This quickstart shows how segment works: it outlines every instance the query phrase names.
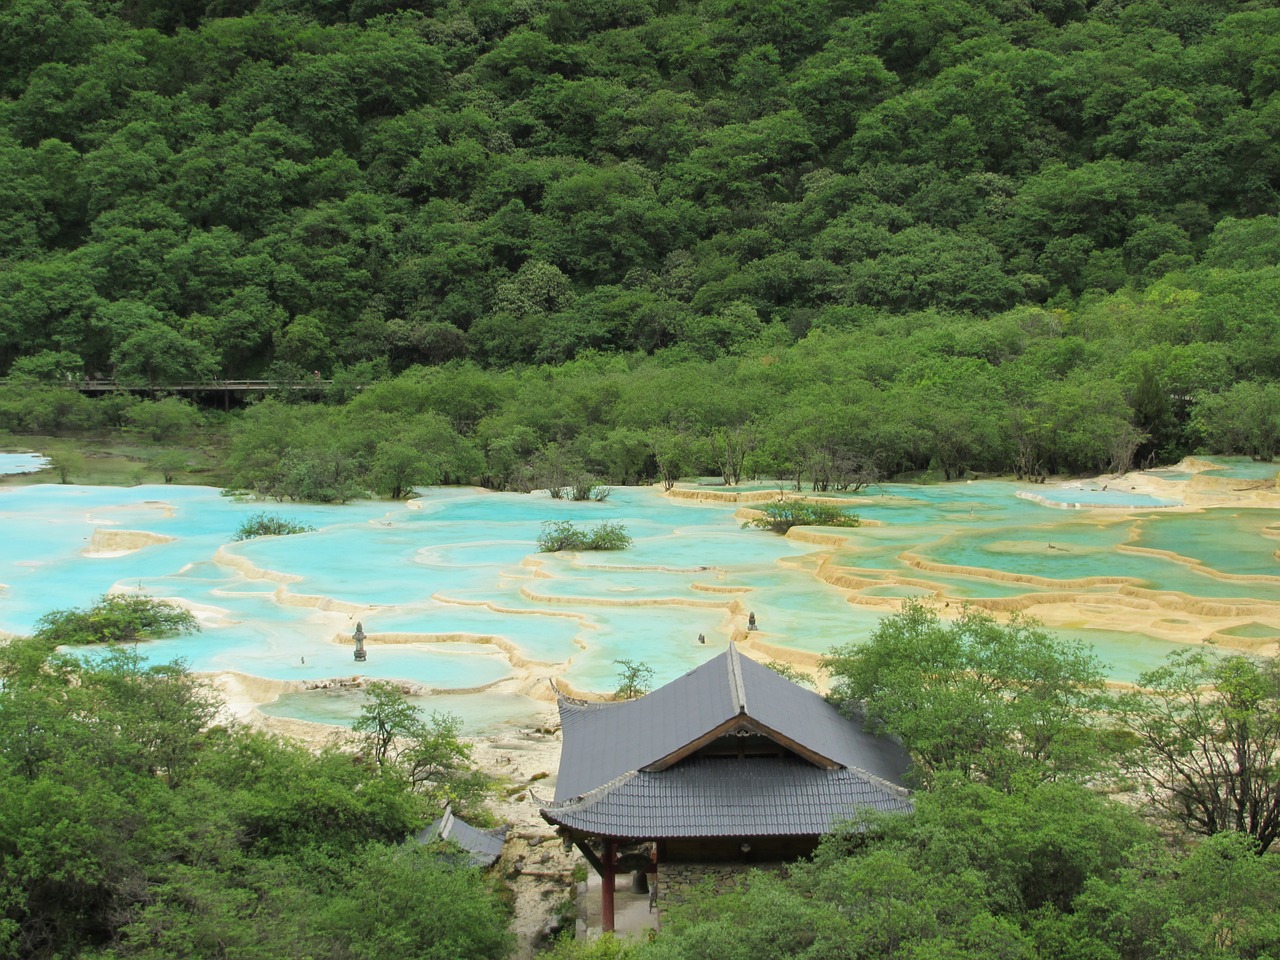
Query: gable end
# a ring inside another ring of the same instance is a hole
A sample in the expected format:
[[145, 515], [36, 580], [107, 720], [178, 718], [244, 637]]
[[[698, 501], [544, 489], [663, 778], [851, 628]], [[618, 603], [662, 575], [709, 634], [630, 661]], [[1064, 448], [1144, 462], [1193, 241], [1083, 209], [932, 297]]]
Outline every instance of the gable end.
[[698, 753], [719, 739], [741, 734], [761, 736], [775, 743], [788, 752], [822, 769], [838, 769], [842, 765], [813, 751], [798, 742], [779, 733], [744, 713], [730, 718], [684, 746], [640, 769], [647, 772], [662, 771]]

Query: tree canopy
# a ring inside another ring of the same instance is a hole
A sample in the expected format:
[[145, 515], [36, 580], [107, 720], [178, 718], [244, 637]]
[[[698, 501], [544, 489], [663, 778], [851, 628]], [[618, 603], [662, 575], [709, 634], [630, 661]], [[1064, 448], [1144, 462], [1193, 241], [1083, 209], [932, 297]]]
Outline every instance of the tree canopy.
[[35, 638], [53, 645], [118, 644], [164, 636], [194, 632], [200, 629], [198, 621], [192, 612], [174, 603], [153, 598], [145, 594], [116, 593], [104, 595], [86, 611], [78, 608], [55, 611], [42, 615], [36, 625]]
[[1152, 802], [1192, 831], [1208, 835], [1234, 830], [1251, 836], [1263, 853], [1280, 837], [1280, 660], [1274, 657], [1259, 660], [1239, 654], [1226, 656], [1199, 649], [1175, 653], [1164, 666], [1140, 675], [1137, 690], [1120, 701], [1120, 716], [1141, 742], [1131, 761]]
[[910, 752], [925, 783], [950, 772], [1007, 790], [1020, 783], [1080, 778], [1101, 768], [1103, 738], [1091, 720], [1092, 712], [1101, 706], [1102, 665], [1083, 645], [1063, 641], [1017, 615], [1005, 625], [980, 612], [968, 609], [957, 619], [943, 622], [937, 610], [909, 600], [900, 613], [883, 619], [866, 643], [836, 647], [822, 661], [832, 680], [832, 696], [856, 709], [871, 728], [899, 737]]
[[[610, 482], [668, 474], [685, 462], [678, 436], [692, 434], [729, 483], [758, 460], [826, 489], [872, 470], [1098, 471], [1204, 448], [1267, 457], [1276, 453], [1278, 192], [1274, 4], [950, 2], [942, 6], [791, 0], [754, 12], [715, 0], [630, 4], [545, 0], [499, 8], [486, 0], [415, 4], [386, 0], [156, 0], [127, 4], [17, 0], [0, 13], [0, 149], [5, 187], [0, 212], [0, 370], [35, 384], [106, 375], [142, 390], [177, 380], [333, 378], [335, 400], [370, 382], [417, 368], [444, 369], [458, 396], [400, 430], [369, 423], [364, 448], [300, 440], [270, 478], [242, 476], [246, 486], [328, 500], [368, 489], [399, 497], [416, 484], [478, 479], [517, 483], [526, 445], [563, 444]], [[652, 399], [630, 452], [594, 450], [581, 429], [613, 420], [609, 402], [558, 425], [510, 402], [548, 402], [524, 383], [496, 377], [484, 390], [521, 416], [480, 429], [474, 369], [561, 368], [600, 355], [628, 358], [614, 379]], [[90, 415], [75, 404], [20, 394], [0, 401], [19, 430], [74, 429]], [[779, 383], [786, 374], [837, 361], [838, 390]], [[671, 370], [704, 389], [651, 390]], [[782, 408], [760, 382], [787, 387]]]
[[[460, 955], [498, 959], [510, 952], [505, 910], [484, 876], [426, 848], [401, 843], [429, 814], [407, 782], [336, 748], [313, 753], [296, 744], [216, 722], [220, 705], [207, 687], [178, 664], [148, 664], [132, 649], [113, 645], [105, 655], [86, 660], [57, 652], [40, 637], [0, 644], [0, 957], [27, 960], [50, 958], [260, 957], [298, 958], [317, 956], [452, 958]], [[368, 909], [374, 891], [380, 909]]]

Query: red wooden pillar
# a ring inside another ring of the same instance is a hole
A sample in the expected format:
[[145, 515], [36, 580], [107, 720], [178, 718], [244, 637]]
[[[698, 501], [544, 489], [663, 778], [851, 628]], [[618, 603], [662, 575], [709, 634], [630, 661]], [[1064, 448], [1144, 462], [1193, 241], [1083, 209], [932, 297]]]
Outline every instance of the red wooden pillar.
[[[660, 853], [665, 854], [665, 842], [661, 840], [655, 840], [652, 845], [651, 854], [651, 861], [646, 871], [651, 874], [649, 910], [652, 914], [657, 906], [660, 893], [658, 886], [658, 873]], [[661, 913], [659, 909], [659, 928], [661, 928]]]
[[607, 932], [613, 932], [615, 927], [614, 904], [614, 898], [616, 879], [616, 842], [607, 837], [604, 841], [601, 903], [602, 915], [602, 931]]

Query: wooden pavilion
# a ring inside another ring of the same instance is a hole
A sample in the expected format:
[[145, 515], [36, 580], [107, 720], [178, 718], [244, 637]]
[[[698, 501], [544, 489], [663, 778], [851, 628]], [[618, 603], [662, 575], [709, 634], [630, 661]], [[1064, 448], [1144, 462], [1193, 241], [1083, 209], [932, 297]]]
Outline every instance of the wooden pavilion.
[[614, 929], [614, 890], [619, 869], [635, 869], [638, 859], [652, 875], [661, 863], [784, 862], [811, 853], [824, 833], [863, 810], [908, 811], [913, 806], [904, 781], [910, 762], [902, 746], [890, 738], [868, 734], [820, 697], [744, 656], [732, 644], [727, 651], [653, 692], [632, 701], [591, 703], [564, 696], [557, 690], [563, 738], [555, 800], [540, 811], [566, 841], [575, 844], [602, 878], [602, 928]]

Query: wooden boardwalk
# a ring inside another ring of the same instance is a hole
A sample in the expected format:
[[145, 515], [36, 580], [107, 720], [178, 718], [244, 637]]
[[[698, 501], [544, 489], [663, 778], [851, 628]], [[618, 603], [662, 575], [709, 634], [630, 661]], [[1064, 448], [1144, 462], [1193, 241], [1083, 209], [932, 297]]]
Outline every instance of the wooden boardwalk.
[[[102, 395], [118, 392], [157, 395], [220, 396], [224, 407], [229, 409], [232, 397], [257, 393], [262, 394], [284, 391], [320, 395], [331, 387], [335, 381], [326, 379], [302, 378], [295, 380], [214, 380], [159, 382], [150, 384], [136, 381], [121, 381], [110, 379], [89, 379], [41, 382], [39, 386], [58, 386], [89, 395]], [[0, 378], [0, 386], [18, 386], [31, 385], [31, 381]], [[355, 384], [353, 389], [362, 390], [367, 384]]]
[[[236, 393], [257, 392], [267, 392], [279, 390], [322, 390], [332, 386], [333, 380], [305, 378], [291, 381], [263, 380], [213, 380], [146, 383], [105, 379], [60, 381], [48, 385], [62, 385], [83, 393], [106, 393], [120, 391], [147, 391], [171, 393], [203, 393], [225, 391]], [[0, 385], [12, 385], [17, 382], [7, 379], [0, 379]]]

